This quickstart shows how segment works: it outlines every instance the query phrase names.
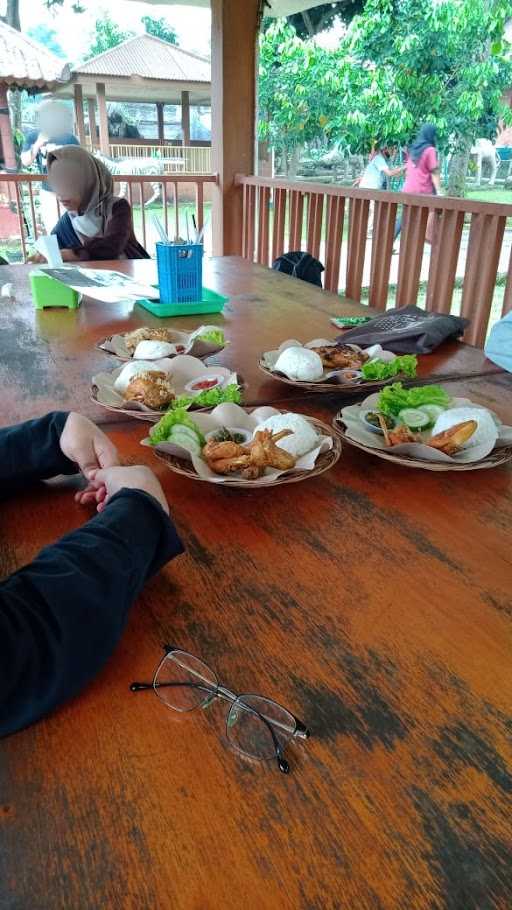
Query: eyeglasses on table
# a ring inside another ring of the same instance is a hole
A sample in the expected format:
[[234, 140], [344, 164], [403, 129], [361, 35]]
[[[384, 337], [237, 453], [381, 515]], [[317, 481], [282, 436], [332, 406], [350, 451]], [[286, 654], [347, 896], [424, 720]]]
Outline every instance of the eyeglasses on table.
[[284, 747], [293, 738], [307, 739], [310, 734], [305, 725], [289, 711], [273, 700], [254, 694], [237, 694], [220, 684], [215, 672], [198, 658], [187, 652], [166, 644], [164, 656], [158, 665], [152, 683], [134, 682], [130, 685], [130, 691], [135, 692], [153, 689], [158, 698], [168, 707], [182, 713], [189, 712], [197, 708], [207, 708], [217, 697], [230, 703], [226, 721], [226, 730], [228, 741], [241, 754], [260, 760], [276, 759], [280, 771], [287, 774], [291, 768], [283, 755]]

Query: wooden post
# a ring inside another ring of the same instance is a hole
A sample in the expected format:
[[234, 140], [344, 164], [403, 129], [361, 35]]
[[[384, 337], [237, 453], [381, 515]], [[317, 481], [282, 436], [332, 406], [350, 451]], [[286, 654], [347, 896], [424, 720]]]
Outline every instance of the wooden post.
[[190, 146], [190, 100], [189, 91], [181, 91], [181, 112], [182, 134], [182, 138], [183, 146]]
[[96, 83], [96, 95], [98, 107], [99, 121], [99, 135], [101, 152], [106, 155], [110, 154], [108, 119], [106, 104], [105, 83]]
[[164, 106], [163, 102], [157, 102], [156, 105], [157, 114], [158, 132], [158, 139], [163, 142], [165, 138], [164, 131]]
[[7, 89], [7, 85], [0, 85], [0, 144], [3, 155], [5, 170], [16, 171], [17, 166], [13, 136], [8, 104]]
[[96, 113], [96, 104], [93, 98], [87, 99], [87, 104], [89, 127], [91, 145], [93, 150], [96, 146], [97, 140]]
[[240, 255], [242, 251], [243, 219], [243, 189], [235, 185], [236, 173], [253, 174], [255, 146], [256, 48], [259, 0], [247, 0], [242, 4], [237, 0], [212, 0], [212, 153], [213, 169], [219, 176], [213, 199], [213, 255]]
[[75, 122], [75, 127], [79, 141], [82, 146], [85, 146], [86, 140], [84, 115], [82, 84], [74, 83], [74, 100]]

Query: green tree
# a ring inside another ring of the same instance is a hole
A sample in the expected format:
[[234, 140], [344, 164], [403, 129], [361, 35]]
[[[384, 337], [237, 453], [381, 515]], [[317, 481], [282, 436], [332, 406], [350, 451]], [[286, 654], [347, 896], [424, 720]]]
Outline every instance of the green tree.
[[157, 37], [174, 45], [178, 45], [178, 37], [174, 28], [162, 17], [158, 18], [154, 18], [146, 15], [146, 16], [141, 17], [141, 22], [144, 26], [146, 33]]
[[352, 21], [337, 53], [340, 90], [340, 102], [337, 114], [327, 125], [333, 138], [344, 134], [353, 150], [368, 150], [374, 140], [407, 145], [420, 125], [426, 121], [437, 125], [441, 148], [453, 153], [448, 190], [450, 194], [462, 195], [471, 145], [478, 136], [488, 134], [489, 120], [502, 117], [510, 123], [511, 111], [502, 101], [503, 90], [512, 84], [511, 48], [504, 36], [506, 21], [510, 14], [510, 0], [367, 0], [363, 14]]
[[59, 57], [66, 59], [67, 56], [57, 39], [57, 34], [55, 30], [44, 24], [40, 23], [27, 29], [27, 35], [35, 41], [44, 46], [49, 51]]
[[299, 38], [295, 30], [283, 20], [275, 20], [260, 38], [259, 83], [259, 136], [271, 145], [282, 152], [288, 173], [293, 174], [300, 150], [304, 144], [322, 138], [326, 127], [336, 114], [338, 98], [337, 56], [319, 46], [313, 41]]
[[329, 2], [304, 12], [291, 15], [287, 17], [288, 23], [294, 27], [299, 37], [304, 38], [312, 37], [320, 32], [331, 28], [338, 19], [347, 23], [357, 14], [361, 12], [364, 6], [364, 0], [339, 0], [339, 2]]
[[134, 33], [130, 31], [125, 31], [111, 19], [109, 15], [105, 14], [101, 19], [97, 19], [95, 23], [95, 29], [91, 39], [91, 45], [88, 59], [95, 56], [120, 44], [126, 40], [132, 37]]

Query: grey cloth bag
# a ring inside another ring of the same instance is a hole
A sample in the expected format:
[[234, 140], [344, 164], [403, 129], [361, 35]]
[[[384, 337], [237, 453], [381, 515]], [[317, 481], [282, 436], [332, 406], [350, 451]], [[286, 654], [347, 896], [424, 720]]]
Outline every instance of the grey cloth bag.
[[358, 326], [343, 333], [336, 341], [343, 343], [349, 342], [365, 347], [379, 343], [386, 349], [398, 354], [412, 353], [423, 354], [432, 352], [444, 341], [460, 338], [469, 324], [469, 320], [463, 318], [426, 311], [412, 305], [386, 311], [362, 326]]

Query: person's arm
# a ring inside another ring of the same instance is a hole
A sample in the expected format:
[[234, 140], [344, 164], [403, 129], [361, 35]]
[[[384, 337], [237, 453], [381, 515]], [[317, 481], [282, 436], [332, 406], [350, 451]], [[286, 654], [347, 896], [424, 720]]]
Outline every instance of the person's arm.
[[[77, 259], [84, 261], [93, 261], [118, 259], [125, 249], [132, 231], [132, 219], [131, 208], [127, 200], [121, 199], [114, 203], [111, 216], [107, 223], [104, 236], [84, 240], [82, 246], [75, 248], [71, 251]], [[66, 257], [63, 250], [63, 260], [71, 262], [71, 257]]]
[[386, 167], [381, 170], [387, 177], [393, 177], [403, 173], [406, 169], [406, 165], [401, 165], [392, 168]]
[[112, 653], [124, 627], [128, 612], [147, 579], [171, 559], [184, 551], [177, 533], [159, 501], [152, 495], [141, 490], [122, 488], [104, 507], [102, 512], [84, 526], [43, 551], [32, 563], [14, 574], [0, 586], [0, 738], [29, 725], [81, 690], [101, 668]]
[[25, 422], [19, 425], [0, 429], [0, 496], [10, 494], [18, 487], [61, 474], [73, 474], [77, 472], [77, 466], [64, 455], [60, 447], [60, 439], [69, 414], [65, 412], [53, 412], [42, 418]]
[[432, 182], [437, 195], [441, 194], [441, 185], [439, 167], [439, 162], [436, 149], [434, 147], [430, 147], [427, 151], [427, 158], [426, 165], [431, 174]]
[[29, 135], [24, 143], [22, 151], [20, 156], [21, 162], [24, 167], [30, 167], [33, 163], [42, 147], [48, 142], [47, 138], [43, 133], [35, 134], [35, 131]]

